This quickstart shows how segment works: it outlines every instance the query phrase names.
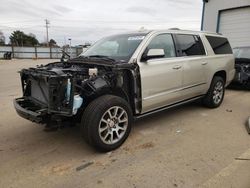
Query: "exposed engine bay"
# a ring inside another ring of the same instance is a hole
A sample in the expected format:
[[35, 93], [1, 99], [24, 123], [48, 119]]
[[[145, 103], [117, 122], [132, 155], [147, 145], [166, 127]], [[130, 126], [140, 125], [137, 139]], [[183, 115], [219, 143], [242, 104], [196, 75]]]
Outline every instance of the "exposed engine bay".
[[81, 58], [77, 58], [64, 62], [57, 62], [39, 66], [35, 68], [24, 69], [20, 71], [23, 93], [23, 97], [16, 99], [16, 106], [17, 112], [19, 106], [27, 110], [27, 113], [23, 114], [23, 110], [18, 114], [37, 123], [47, 123], [51, 118], [60, 117], [72, 117], [83, 111], [86, 106], [94, 99], [103, 94], [117, 94], [129, 101], [134, 106], [140, 107], [139, 101], [140, 93], [138, 82], [139, 77], [136, 76], [138, 67], [134, 64], [123, 63], [119, 63], [108, 60], [101, 61], [93, 59], [89, 60]]

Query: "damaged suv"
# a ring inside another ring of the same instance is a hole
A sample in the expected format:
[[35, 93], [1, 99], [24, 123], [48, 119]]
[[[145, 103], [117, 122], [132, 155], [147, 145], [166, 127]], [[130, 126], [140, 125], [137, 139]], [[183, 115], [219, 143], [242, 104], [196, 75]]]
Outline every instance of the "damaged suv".
[[20, 116], [35, 122], [49, 125], [55, 122], [59, 123], [63, 121], [68, 120], [80, 123], [81, 129], [87, 142], [99, 150], [108, 151], [118, 148], [126, 139], [130, 132], [133, 120], [156, 112], [199, 99], [209, 108], [216, 108], [222, 103], [226, 86], [231, 82], [235, 75], [234, 59], [230, 45], [225, 37], [217, 34], [199, 32], [175, 30], [166, 30], [164, 31], [148, 31], [110, 36], [99, 41], [78, 57], [64, 62], [57, 62], [26, 69], [20, 71], [23, 92], [23, 96], [14, 100], [15, 109]]

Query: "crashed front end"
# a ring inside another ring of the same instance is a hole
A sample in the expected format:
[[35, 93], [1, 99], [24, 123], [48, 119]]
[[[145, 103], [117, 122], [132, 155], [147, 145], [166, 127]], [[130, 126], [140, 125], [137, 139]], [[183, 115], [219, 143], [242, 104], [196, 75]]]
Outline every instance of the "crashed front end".
[[21, 117], [38, 123], [47, 124], [52, 121], [62, 122], [65, 119], [80, 121], [83, 112], [89, 103], [98, 97], [105, 94], [111, 94], [121, 96], [135, 105], [138, 110], [140, 107], [140, 97], [139, 76], [134, 76], [139, 74], [138, 66], [135, 64], [129, 64], [126, 62], [120, 62], [110, 61], [110, 59], [96, 59], [94, 58], [90, 59], [81, 57], [65, 62], [57, 62], [39, 66], [35, 68], [24, 69], [20, 71], [23, 94], [23, 96], [14, 100], [14, 105], [17, 112]]
[[78, 111], [81, 111], [84, 107], [96, 94], [98, 90], [112, 87], [112, 83], [114, 75], [109, 67], [88, 64], [76, 63], [65, 63], [57, 62], [35, 68], [24, 69], [20, 71], [23, 93], [23, 97], [14, 100], [14, 104], [16, 111], [22, 117], [37, 123], [48, 123], [51, 119], [60, 120], [64, 118], [69, 118], [77, 115]]
[[41, 67], [37, 68], [24, 69], [20, 72], [23, 92], [23, 97], [14, 100], [14, 105], [16, 110], [19, 115], [25, 118], [38, 123], [44, 123], [49, 119], [52, 114], [55, 115], [72, 116], [73, 97], [72, 95], [66, 96], [68, 87], [72, 87], [67, 83], [72, 83], [73, 79], [71, 75], [60, 72], [55, 72], [51, 70], [47, 70]]

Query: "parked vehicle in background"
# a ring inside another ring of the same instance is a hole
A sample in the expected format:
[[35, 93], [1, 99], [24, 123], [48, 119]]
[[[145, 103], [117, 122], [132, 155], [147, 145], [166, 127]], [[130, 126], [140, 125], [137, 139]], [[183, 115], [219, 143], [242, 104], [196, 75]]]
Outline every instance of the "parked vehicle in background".
[[3, 57], [4, 57], [5, 60], [11, 60], [12, 56], [12, 52], [5, 52]]
[[238, 47], [233, 49], [233, 51], [235, 58], [235, 66], [236, 72], [235, 77], [233, 81], [235, 83], [248, 87], [250, 86], [250, 46], [248, 47]]
[[228, 40], [221, 35], [212, 33], [176, 30], [164, 30], [162, 31], [148, 31], [117, 35], [105, 38], [96, 43], [78, 57], [64, 62], [56, 62], [34, 68], [24, 69], [20, 72], [23, 90], [23, 96], [14, 100], [15, 109], [19, 115], [29, 120], [50, 125], [55, 122], [59, 123], [67, 119], [80, 123], [82, 131], [87, 142], [99, 150], [108, 151], [118, 148], [127, 138], [131, 129], [131, 124], [134, 118], [140, 118], [156, 112], [190, 102], [201, 98], [204, 105], [210, 108], [216, 108], [220, 106], [224, 97], [225, 87], [231, 82], [235, 75], [234, 62], [234, 57]]

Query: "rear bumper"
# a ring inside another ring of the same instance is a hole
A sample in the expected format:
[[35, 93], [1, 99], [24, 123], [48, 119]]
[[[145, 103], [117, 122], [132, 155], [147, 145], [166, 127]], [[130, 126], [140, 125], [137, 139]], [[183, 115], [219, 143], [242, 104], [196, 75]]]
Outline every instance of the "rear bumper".
[[14, 107], [19, 116], [20, 116], [33, 122], [40, 123], [45, 123], [47, 119], [47, 113], [45, 113], [43, 112], [47, 109], [42, 109], [42, 107], [40, 111], [35, 111], [29, 110], [29, 108], [28, 106], [24, 106], [25, 98], [17, 98], [16, 100], [15, 98], [13, 102], [14, 106]]

